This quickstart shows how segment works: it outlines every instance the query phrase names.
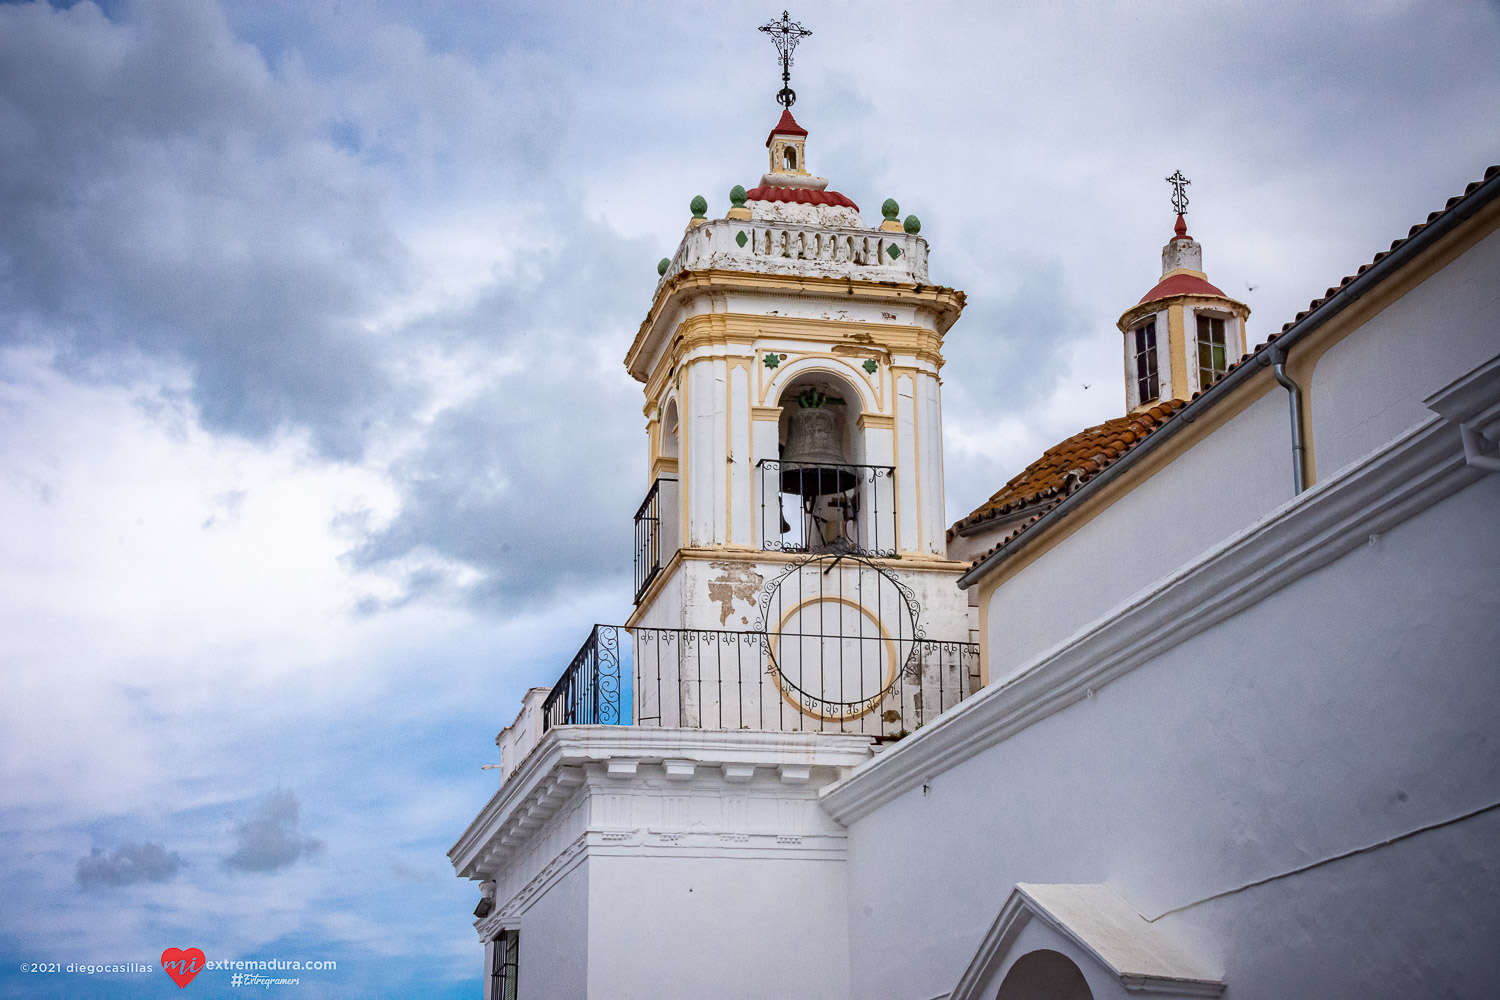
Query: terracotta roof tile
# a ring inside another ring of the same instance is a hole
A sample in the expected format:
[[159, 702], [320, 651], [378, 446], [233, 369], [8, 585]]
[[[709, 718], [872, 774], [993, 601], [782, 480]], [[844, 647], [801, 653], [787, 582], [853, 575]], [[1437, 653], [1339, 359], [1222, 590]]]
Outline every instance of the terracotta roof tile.
[[954, 524], [948, 533], [950, 538], [960, 529], [1015, 512], [1040, 501], [1060, 500], [1136, 444], [1185, 404], [1180, 401], [1168, 400], [1140, 413], [1115, 418], [1080, 432], [1052, 447], [967, 517]]
[[1369, 263], [1361, 266], [1354, 274], [1344, 277], [1337, 286], [1328, 288], [1323, 296], [1312, 301], [1307, 309], [1298, 313], [1294, 319], [1283, 326], [1281, 332], [1285, 332], [1327, 301], [1341, 289], [1380, 262], [1430, 224], [1451, 209], [1480, 186], [1500, 173], [1500, 165], [1492, 165], [1485, 172], [1482, 179], [1468, 184], [1463, 193], [1449, 199], [1443, 209], [1430, 213], [1425, 221], [1411, 227], [1407, 235], [1392, 242], [1389, 249], [1377, 253]]
[[777, 125], [773, 128], [766, 141], [767, 148], [769, 148], [773, 137], [777, 135], [793, 135], [806, 137], [809, 133], [797, 123], [788, 109], [784, 109]]

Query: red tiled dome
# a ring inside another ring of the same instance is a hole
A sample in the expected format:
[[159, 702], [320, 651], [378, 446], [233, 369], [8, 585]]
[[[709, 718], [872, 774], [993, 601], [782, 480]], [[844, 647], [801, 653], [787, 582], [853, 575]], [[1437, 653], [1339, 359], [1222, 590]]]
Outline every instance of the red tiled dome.
[[1177, 274], [1164, 279], [1141, 298], [1138, 304], [1157, 299], [1183, 294], [1210, 295], [1227, 298], [1224, 292], [1202, 278], [1189, 274]]
[[832, 205], [850, 208], [858, 212], [858, 205], [846, 196], [836, 191], [819, 191], [807, 189], [760, 186], [747, 191], [746, 196], [749, 201], [765, 201], [823, 205]]

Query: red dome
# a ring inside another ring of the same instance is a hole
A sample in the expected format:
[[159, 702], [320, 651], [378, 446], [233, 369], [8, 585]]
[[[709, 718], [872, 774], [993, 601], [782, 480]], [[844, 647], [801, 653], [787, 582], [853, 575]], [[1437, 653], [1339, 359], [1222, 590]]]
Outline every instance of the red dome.
[[1157, 299], [1186, 294], [1201, 295], [1209, 295], [1226, 298], [1225, 293], [1202, 278], [1186, 273], [1173, 275], [1163, 280], [1140, 299], [1138, 304]]
[[818, 191], [809, 189], [760, 186], [749, 190], [746, 194], [747, 200], [782, 202], [823, 205], [832, 205], [850, 208], [857, 212], [859, 208], [850, 198], [836, 191]]

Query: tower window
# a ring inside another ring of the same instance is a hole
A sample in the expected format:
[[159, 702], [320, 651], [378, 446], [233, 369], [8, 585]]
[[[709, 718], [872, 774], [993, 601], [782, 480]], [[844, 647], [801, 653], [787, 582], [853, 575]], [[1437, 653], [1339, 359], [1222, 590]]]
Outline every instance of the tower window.
[[783, 148], [783, 162], [784, 166], [787, 171], [795, 171], [797, 168], [797, 156], [795, 147], [789, 146]]
[[503, 930], [494, 940], [493, 961], [491, 973], [492, 982], [490, 995], [496, 1000], [517, 1000], [518, 944], [519, 931], [515, 930]]
[[1137, 403], [1143, 404], [1156, 400], [1159, 396], [1159, 386], [1155, 323], [1153, 319], [1134, 330], [1135, 348], [1135, 372], [1137, 391]]
[[1199, 314], [1196, 319], [1197, 325], [1197, 347], [1200, 388], [1206, 388], [1227, 371], [1227, 352], [1224, 319]]

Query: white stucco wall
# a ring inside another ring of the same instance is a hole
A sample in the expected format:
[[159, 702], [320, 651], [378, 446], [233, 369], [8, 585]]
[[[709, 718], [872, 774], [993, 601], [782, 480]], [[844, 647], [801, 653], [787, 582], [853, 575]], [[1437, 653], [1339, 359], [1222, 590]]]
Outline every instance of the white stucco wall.
[[991, 681], [1002, 679], [1021, 665], [1224, 538], [1255, 521], [1292, 497], [1289, 418], [1285, 393], [1278, 389], [1265, 395], [1126, 495], [990, 594], [987, 618], [987, 652]]
[[1491, 475], [1115, 680], [1088, 697], [946, 770], [849, 825], [852, 995], [926, 1000], [952, 988], [1015, 882], [1107, 883], [1148, 919], [1181, 906], [1154, 925], [1221, 970], [1233, 997], [1325, 997], [1490, 996], [1500, 978], [1500, 810], [1416, 836], [1384, 848], [1206, 902], [1200, 900], [1500, 802], [1500, 675], [1495, 671], [1500, 640], [1500, 477]]
[[651, 998], [762, 1000], [767, 997], [848, 998], [849, 976], [845, 867], [842, 861], [697, 857], [685, 850], [682, 857], [600, 857], [591, 859], [590, 884], [589, 975], [591, 1000], [643, 1000]]
[[589, 936], [591, 928], [589, 859], [585, 860], [535, 899], [520, 917], [520, 945], [517, 970], [518, 996], [526, 999], [567, 1000], [596, 996], [588, 977]]
[[1500, 352], [1500, 232], [1494, 232], [1470, 248], [1457, 259], [1362, 325], [1357, 334], [1341, 340], [1320, 357], [1311, 380], [1311, 428], [1319, 478], [1326, 478], [1429, 416], [1421, 400]]

